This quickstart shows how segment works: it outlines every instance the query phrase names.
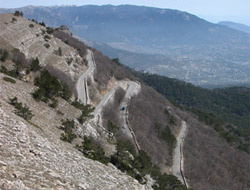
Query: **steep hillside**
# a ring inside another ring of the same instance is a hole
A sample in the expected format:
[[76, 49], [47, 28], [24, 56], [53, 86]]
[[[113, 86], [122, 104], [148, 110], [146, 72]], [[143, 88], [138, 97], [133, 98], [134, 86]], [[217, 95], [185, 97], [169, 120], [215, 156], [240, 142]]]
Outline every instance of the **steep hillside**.
[[[1, 43], [0, 58], [1, 71], [0, 78], [1, 105], [0, 112], [1, 131], [0, 135], [1, 173], [0, 187], [6, 189], [13, 189], [18, 187], [37, 188], [96, 189], [187, 189], [182, 181], [187, 181], [188, 185], [198, 189], [203, 185], [203, 189], [213, 189], [217, 186], [227, 190], [233, 180], [235, 189], [247, 189], [249, 185], [249, 180], [246, 176], [249, 170], [249, 155], [236, 149], [219, 136], [214, 129], [200, 122], [194, 114], [176, 107], [154, 89], [148, 86], [131, 70], [121, 65], [118, 59], [111, 60], [98, 51], [88, 47], [71, 36], [69, 31], [65, 31], [65, 27], [59, 29], [45, 28], [45, 24], [28, 21], [22, 17], [11, 14], [0, 15], [0, 21], [4, 20], [5, 24], [1, 23], [0, 38]], [[184, 135], [185, 140], [178, 138], [184, 122], [187, 124], [187, 131]], [[176, 168], [173, 161], [177, 154], [174, 150], [177, 144], [182, 145], [177, 149], [180, 162]], [[25, 43], [27, 32], [35, 45], [23, 46], [21, 42]], [[33, 29], [46, 29], [45, 33], [37, 36], [32, 33]], [[49, 48], [43, 46], [46, 34], [51, 38], [47, 41]], [[70, 60], [66, 59], [69, 52], [77, 53]], [[228, 172], [227, 176], [214, 173], [211, 171]], [[208, 163], [212, 163], [206, 171], [202, 166]], [[194, 166], [194, 159], [199, 157], [199, 162]], [[236, 153], [239, 159], [234, 159], [232, 152]], [[197, 140], [193, 145], [194, 133]], [[204, 141], [211, 141], [208, 147]], [[80, 92], [86, 95], [81, 98]], [[12, 39], [12, 32], [16, 39]], [[37, 48], [42, 51], [33, 51]], [[77, 102], [85, 99], [85, 102]], [[78, 57], [80, 62], [75, 61]], [[8, 145], [13, 142], [13, 146]]]
[[[98, 162], [86, 158], [70, 144], [60, 140], [61, 131], [59, 127], [61, 124], [61, 120], [66, 118], [73, 119], [77, 117], [82, 113], [67, 102], [60, 99], [58, 109], [49, 108], [45, 103], [35, 101], [30, 94], [35, 87], [34, 86], [15, 79], [15, 84], [2, 80], [5, 75], [0, 74], [0, 90], [1, 94], [0, 103], [0, 137], [0, 189], [52, 189], [50, 188], [58, 189], [146, 189], [135, 180], [120, 171], [111, 165], [106, 166]], [[23, 119], [14, 114], [13, 107], [9, 103], [9, 98], [16, 97], [32, 111], [34, 117], [29, 121]]]
[[[226, 27], [210, 23], [197, 17], [194, 15], [176, 10], [166, 9], [160, 9], [148, 7], [143, 7], [128, 5], [114, 6], [110, 5], [100, 6], [89, 5], [77, 7], [75, 6], [69, 7], [25, 7], [21, 9], [26, 17], [45, 22], [49, 25], [54, 26], [58, 26], [63, 24], [73, 29], [73, 32], [79, 36], [95, 41], [108, 43], [113, 42], [124, 42], [130, 44], [151, 46], [154, 44], [158, 46], [181, 45], [210, 44], [216, 44], [227, 43], [237, 39], [236, 43], [247, 43], [243, 41], [248, 36], [243, 33], [232, 30]], [[11, 11], [9, 10], [1, 10], [4, 11]]]
[[[113, 47], [114, 49], [100, 46], [95, 47], [102, 51], [105, 49], [105, 53], [109, 56], [119, 57], [123, 64], [142, 70], [174, 78], [178, 78], [198, 85], [222, 85], [246, 83], [250, 83], [249, 78], [249, 55], [250, 47], [249, 34], [242, 32], [217, 24], [210, 23], [194, 15], [184, 12], [176, 10], [134, 6], [130, 5], [114, 6], [109, 5], [103, 6], [94, 6], [91, 5], [78, 7], [74, 6], [68, 7], [33, 7], [31, 6], [18, 9], [23, 11], [25, 17], [36, 20], [40, 22], [45, 22], [50, 26], [55, 26], [66, 25], [79, 37], [92, 41], [105, 43]], [[14, 9], [1, 9], [0, 12], [14, 12]], [[120, 51], [116, 49], [122, 49], [130, 52]], [[145, 57], [149, 58], [145, 61]]]
[[228, 26], [230, 28], [238, 30], [243, 32], [250, 33], [250, 27], [246, 25], [238, 23], [227, 21], [220, 21], [222, 22], [217, 23], [221, 25]]

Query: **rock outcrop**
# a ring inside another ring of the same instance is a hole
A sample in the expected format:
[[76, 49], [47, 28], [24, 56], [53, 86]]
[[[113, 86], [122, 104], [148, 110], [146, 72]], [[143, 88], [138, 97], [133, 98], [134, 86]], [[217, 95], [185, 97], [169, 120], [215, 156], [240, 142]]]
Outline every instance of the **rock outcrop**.
[[110, 164], [106, 166], [98, 162], [86, 158], [69, 144], [62, 141], [53, 135], [53, 133], [48, 133], [44, 130], [35, 127], [19, 117], [10, 112], [8, 105], [1, 101], [0, 114], [0, 189], [17, 189], [21, 190], [32, 189], [112, 189], [150, 189], [141, 185], [137, 181], [118, 170], [117, 168]]

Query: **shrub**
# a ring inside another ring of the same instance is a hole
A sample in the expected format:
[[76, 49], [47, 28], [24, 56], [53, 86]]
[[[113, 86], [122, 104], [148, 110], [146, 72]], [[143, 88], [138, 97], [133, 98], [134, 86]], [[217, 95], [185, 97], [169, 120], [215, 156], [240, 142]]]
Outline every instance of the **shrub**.
[[43, 22], [39, 22], [40, 25], [46, 27], [46, 24]]
[[[35, 99], [38, 101], [43, 100], [41, 101], [48, 102], [48, 99], [52, 99], [59, 96], [61, 97], [67, 101], [69, 101], [72, 95], [68, 85], [66, 83], [62, 83], [55, 77], [51, 75], [48, 71], [49, 70], [43, 70], [40, 75], [39, 77], [36, 77], [34, 82], [39, 88], [32, 93], [34, 99]], [[36, 59], [34, 60], [35, 64], [33, 65], [37, 66], [34, 68], [37, 68], [39, 62], [38, 58], [36, 61]]]
[[44, 46], [45, 47], [48, 49], [49, 49], [50, 45], [51, 44], [45, 43]]
[[1, 57], [0, 55], [0, 61], [3, 62], [8, 58], [8, 51], [5, 49], [0, 49], [0, 53]]
[[49, 35], [45, 35], [44, 38], [45, 41], [49, 41], [47, 40], [51, 39]]
[[60, 46], [57, 50], [54, 50], [54, 54], [61, 56], [62, 56], [62, 50]]
[[8, 77], [3, 77], [4, 80], [11, 83], [15, 84], [17, 82], [13, 79]]
[[50, 107], [55, 108], [58, 106], [58, 100], [54, 98], [53, 97], [52, 102], [53, 103], [49, 104]]
[[67, 101], [69, 101], [72, 95], [72, 94], [69, 87], [66, 83], [62, 83], [62, 88], [61, 97]]
[[86, 105], [83, 104], [78, 101], [74, 101], [73, 103], [72, 101], [72, 105], [76, 108], [81, 110], [82, 112], [81, 116], [78, 119], [78, 120], [80, 123], [84, 123], [88, 118], [92, 117], [91, 113], [93, 112], [95, 108], [88, 104]]
[[62, 122], [62, 126], [61, 129], [65, 132], [61, 134], [61, 138], [60, 139], [67, 142], [71, 143], [77, 136], [76, 136], [73, 131], [74, 125], [74, 121], [72, 120], [68, 120], [68, 119]]
[[84, 156], [91, 159], [96, 160], [104, 164], [108, 164], [109, 162], [109, 158], [105, 156], [105, 153], [101, 147], [97, 145], [95, 146], [91, 140], [85, 136], [84, 135], [84, 140], [81, 145], [76, 145], [76, 147], [79, 151], [83, 153]]
[[33, 24], [29, 24], [29, 27], [32, 28], [35, 26]]
[[78, 50], [79, 53], [81, 57], [85, 57], [83, 56], [86, 55], [87, 49], [84, 43], [77, 39], [71, 36], [71, 35], [64, 32], [63, 31], [55, 30], [53, 33], [53, 34], [55, 37], [60, 39], [70, 46]]
[[14, 16], [23, 16], [23, 12], [21, 11], [15, 11]]
[[41, 66], [39, 64], [39, 59], [36, 57], [34, 60], [33, 58], [30, 66], [30, 70], [35, 72], [40, 70], [41, 68]]
[[66, 61], [68, 64], [69, 65], [72, 63], [73, 59], [74, 58], [66, 58]]
[[52, 34], [54, 31], [54, 29], [50, 27], [45, 28], [48, 29], [45, 31], [49, 34]]
[[26, 120], [30, 120], [33, 116], [33, 115], [30, 109], [25, 105], [26, 106], [22, 106], [22, 103], [19, 103], [17, 99], [17, 97], [13, 97], [15, 98], [9, 98], [10, 103], [9, 101], [9, 103], [15, 107], [15, 114], [25, 119]]
[[165, 141], [168, 145], [168, 147], [170, 151], [171, 154], [172, 152], [176, 142], [176, 139], [174, 135], [173, 136], [170, 129], [171, 128], [167, 125], [163, 130], [161, 124], [159, 123], [154, 124], [156, 125], [157, 131], [160, 138]]
[[[40, 77], [36, 77], [35, 80], [35, 85], [36, 85], [41, 89], [36, 91], [36, 95], [39, 95], [37, 94], [44, 96], [48, 98], [53, 98], [55, 96], [59, 96], [62, 89], [62, 86], [58, 79], [50, 74], [47, 70], [43, 70], [45, 71], [42, 71]], [[34, 97], [34, 94], [33, 95]]]

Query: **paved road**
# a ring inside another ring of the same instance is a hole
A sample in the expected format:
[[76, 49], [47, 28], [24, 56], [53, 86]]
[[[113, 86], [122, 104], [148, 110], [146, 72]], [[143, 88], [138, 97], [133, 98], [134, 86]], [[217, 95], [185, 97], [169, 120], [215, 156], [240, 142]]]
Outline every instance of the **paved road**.
[[[109, 101], [114, 95], [117, 89], [121, 87], [121, 88], [126, 89], [126, 92], [125, 99], [129, 100], [134, 94], [138, 88], [138, 84], [137, 82], [129, 81], [118, 81], [116, 85], [107, 93], [106, 93], [101, 101], [96, 107], [93, 113], [94, 116], [99, 115], [101, 115], [102, 111], [102, 109]], [[129, 88], [126, 88], [127, 87]]]
[[182, 176], [181, 169], [183, 172], [183, 144], [185, 136], [187, 130], [187, 126], [185, 121], [182, 121], [181, 128], [179, 135], [177, 139], [176, 147], [174, 151], [173, 162], [172, 169], [173, 175], [174, 175], [184, 184], [186, 183], [185, 180], [184, 176]]
[[130, 81], [127, 82], [127, 87], [125, 96], [123, 101], [121, 105], [121, 106], [125, 108], [125, 110], [120, 109], [120, 113], [121, 129], [124, 135], [125, 135], [133, 141], [138, 151], [140, 150], [140, 147], [136, 139], [136, 137], [132, 129], [129, 125], [128, 116], [128, 112], [129, 102], [131, 98], [139, 92], [141, 87], [140, 84], [141, 83]]
[[79, 100], [85, 105], [89, 103], [88, 89], [87, 84], [87, 78], [94, 72], [95, 68], [94, 60], [93, 56], [93, 52], [92, 51], [88, 49], [86, 58], [88, 62], [88, 68], [86, 72], [82, 74], [82, 75], [78, 80], [76, 86], [77, 91], [78, 95], [78, 100]]
[[[107, 93], [106, 93], [101, 101], [96, 107], [92, 114], [93, 118], [87, 121], [86, 121], [85, 125], [91, 124], [92, 123], [93, 125], [97, 124], [97, 125], [105, 130], [107, 130], [102, 127], [102, 123], [101, 116], [103, 107], [111, 100], [115, 93], [117, 89], [121, 87], [122, 88], [126, 90], [126, 92], [122, 106], [125, 106], [126, 110], [120, 110], [120, 117], [122, 125], [122, 129], [125, 135], [132, 139], [137, 148], [137, 150], [140, 150], [139, 144], [138, 144], [134, 133], [130, 127], [129, 128], [128, 120], [128, 116], [127, 107], [129, 106], [129, 102], [131, 98], [139, 92], [141, 87], [139, 82], [135, 82], [126, 80], [123, 81], [118, 81], [116, 85]], [[77, 86], [78, 98], [84, 104], [90, 103], [88, 94], [87, 77], [89, 77], [94, 72], [95, 68], [95, 62], [92, 51], [91, 50], [87, 50], [87, 54], [86, 58], [88, 62], [88, 68], [86, 72], [81, 76], [77, 82]]]

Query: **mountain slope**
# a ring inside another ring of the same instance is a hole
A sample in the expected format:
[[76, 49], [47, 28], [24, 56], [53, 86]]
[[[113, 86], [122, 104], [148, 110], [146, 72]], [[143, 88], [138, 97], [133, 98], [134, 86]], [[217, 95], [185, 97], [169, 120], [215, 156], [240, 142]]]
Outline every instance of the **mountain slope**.
[[[128, 85], [119, 85], [124, 89], [118, 91], [117, 84], [139, 81], [140, 80], [131, 70], [122, 66], [117, 59], [112, 60], [96, 50], [80, 44], [87, 53], [81, 55], [81, 49], [72, 47], [79, 47], [79, 41], [74, 41], [70, 35], [55, 35], [60, 31], [48, 28], [26, 20], [22, 17], [15, 17], [10, 14], [1, 16], [5, 17], [7, 24], [1, 24], [1, 35], [0, 40], [6, 42], [1, 44], [0, 58], [1, 71], [5, 74], [0, 74], [1, 102], [2, 110], [0, 120], [3, 124], [3, 130], [1, 130], [4, 141], [0, 146], [1, 158], [10, 155], [19, 158], [9, 161], [5, 159], [0, 163], [0, 167], [3, 167], [0, 184], [4, 181], [4, 189], [12, 180], [14, 185], [22, 183], [32, 189], [34, 185], [41, 187], [47, 184], [51, 189], [55, 183], [49, 181], [45, 184], [36, 178], [30, 183], [34, 176], [44, 176], [56, 181], [59, 187], [72, 189], [76, 187], [118, 189], [126, 188], [133, 189], [145, 189], [154, 184], [153, 189], [186, 189], [172, 174], [173, 151], [180, 129], [181, 121], [186, 121], [188, 130], [186, 138], [194, 139], [192, 133], [197, 137], [196, 144], [206, 147], [203, 138], [206, 134], [206, 140], [216, 144], [209, 146], [210, 156], [202, 156], [208, 151], [204, 148], [194, 149], [191, 141], [185, 141], [184, 148], [188, 147], [192, 150], [184, 150], [184, 175], [188, 174], [188, 183], [195, 189], [204, 183], [203, 189], [212, 189], [217, 185], [221, 184], [221, 189], [227, 189], [233, 180], [235, 189], [243, 189], [249, 185], [249, 179], [245, 177], [249, 169], [249, 163], [233, 159], [232, 152], [236, 153], [243, 160], [250, 160], [248, 155], [236, 149], [224, 140], [210, 127], [199, 121], [197, 116], [187, 111], [181, 110], [172, 104], [163, 96], [150, 87], [141, 82], [141, 90], [131, 98], [127, 99], [126, 94], [130, 89]], [[76, 77], [70, 78], [73, 89], [79, 79], [91, 65], [86, 63], [89, 58], [89, 52], [93, 52], [92, 57], [95, 67], [93, 75], [88, 76], [84, 85], [88, 89], [91, 106], [75, 102], [77, 95], [67, 98], [67, 88], [60, 88], [62, 82], [71, 67], [80, 69], [69, 72]], [[123, 101], [128, 101], [125, 106], [127, 117], [127, 124], [131, 128], [130, 132], [135, 135], [141, 150], [137, 153], [129, 143], [132, 139], [126, 138], [122, 129], [124, 125], [120, 117], [123, 107]], [[28, 46], [19, 52], [12, 44], [22, 47], [22, 40], [28, 36], [36, 43], [35, 47], [42, 51], [33, 51], [33, 46]], [[47, 29], [42, 36], [49, 35], [50, 38], [47, 43], [52, 43], [53, 51], [44, 46], [45, 39], [32, 33], [38, 29]], [[122, 174], [110, 164], [106, 166], [86, 158], [96, 159], [106, 164], [110, 162], [124, 172], [124, 173]], [[77, 51], [71, 62], [66, 60], [67, 50]], [[210, 171], [219, 171], [220, 167], [229, 174], [225, 180], [224, 175], [218, 175]], [[11, 142], [22, 143], [19, 147], [13, 146], [9, 149], [6, 139]], [[211, 163], [211, 156], [213, 161], [210, 170], [199, 170], [207, 163]], [[56, 57], [44, 66], [43, 58], [49, 56]], [[192, 164], [193, 157], [201, 158], [198, 166]], [[91, 113], [95, 114], [96, 108], [99, 116], [92, 118]], [[27, 171], [27, 176], [20, 175], [19, 171]], [[149, 182], [146, 187], [137, 183]], [[49, 142], [45, 148], [40, 142]], [[13, 162], [16, 168], [8, 170]], [[137, 179], [137, 181], [127, 176], [125, 172]], [[8, 114], [12, 118], [5, 123]], [[11, 35], [16, 36], [16, 41], [12, 40]], [[50, 69], [51, 72], [44, 70], [49, 67], [55, 69]], [[105, 106], [99, 104], [103, 102], [107, 102]], [[10, 34], [10, 27], [15, 28]], [[30, 110], [33, 115], [26, 115]], [[25, 168], [21, 167], [23, 162], [25, 162]], [[81, 62], [75, 61], [78, 56]], [[167, 174], [160, 174], [159, 166], [162, 172]], [[198, 151], [193, 154], [188, 154], [193, 151]], [[206, 183], [209, 175], [210, 182]], [[16, 138], [15, 134], [22, 134]], [[66, 169], [73, 167], [73, 171]], [[32, 60], [26, 60], [25, 56]], [[17, 121], [17, 125], [11, 125]], [[156, 182], [152, 183], [152, 177]], [[62, 80], [57, 81], [55, 77]], [[62, 51], [58, 51], [60, 46]], [[222, 160], [225, 164], [220, 164]], [[96, 174], [98, 170], [102, 171]]]
[[246, 25], [242, 24], [229, 21], [220, 21], [222, 22], [217, 23], [221, 25], [228, 26], [230, 28], [240, 31], [248, 33], [250, 33], [250, 27]]
[[[19, 9], [23, 11], [25, 16], [40, 21], [44, 21], [49, 25], [54, 26], [58, 26], [63, 24], [69, 26], [76, 35], [95, 41], [108, 43], [113, 42], [120, 42], [137, 45], [153, 45], [166, 47], [172, 45], [192, 45], [229, 43], [235, 41], [234, 43], [246, 43], [247, 35], [220, 25], [213, 24], [208, 22], [188, 13], [169, 9], [161, 9], [146, 7], [142, 7], [126, 5], [116, 6], [107, 5], [103, 6], [97, 6], [87, 5], [89, 6], [73, 7], [26, 7]], [[13, 10], [2, 10], [1, 12], [11, 11]]]
[[[175, 10], [133, 6], [129, 5], [115, 6], [108, 5], [104, 6], [94, 6], [90, 5], [78, 7], [28, 7], [20, 8], [24, 13], [25, 17], [39, 21], [43, 21], [52, 26], [66, 25], [72, 30], [75, 35], [88, 40], [105, 43], [119, 49], [127, 50], [134, 53], [144, 53], [135, 55], [136, 59], [132, 61], [135, 67], [149, 72], [177, 78], [199, 85], [222, 85], [246, 83], [250, 83], [249, 79], [250, 59], [249, 55], [250, 47], [250, 39], [248, 34], [220, 25], [210, 23], [191, 14]], [[131, 66], [130, 59], [126, 58], [127, 52], [118, 52], [113, 49], [109, 56], [113, 55], [124, 61], [122, 63]], [[13, 12], [15, 9], [1, 9], [0, 12]], [[148, 60], [144, 63], [145, 58], [143, 54], [147, 54]]]
[[[74, 115], [80, 115], [80, 111], [75, 108], [65, 101], [59, 103], [60, 107], [58, 111], [47, 107], [45, 103], [40, 103], [35, 101], [30, 94], [35, 87], [22, 81], [16, 80], [16, 84], [12, 84], [3, 80], [4, 75], [0, 73], [1, 93], [0, 104], [1, 102], [0, 112], [1, 116], [0, 121], [0, 148], [0, 177], [0, 189], [15, 189], [18, 187], [22, 189], [39, 189], [44, 188], [49, 189], [53, 188], [58, 189], [104, 189], [146, 189], [132, 178], [123, 173], [111, 165], [107, 166], [98, 162], [85, 158], [82, 153], [73, 148], [71, 144], [66, 143], [60, 140], [60, 130], [59, 128], [61, 116], [58, 112], [65, 115], [63, 118], [74, 118]], [[8, 103], [8, 99], [16, 96], [31, 109], [35, 118], [28, 122], [14, 114], [12, 106]], [[17, 94], [18, 90], [23, 93]]]

